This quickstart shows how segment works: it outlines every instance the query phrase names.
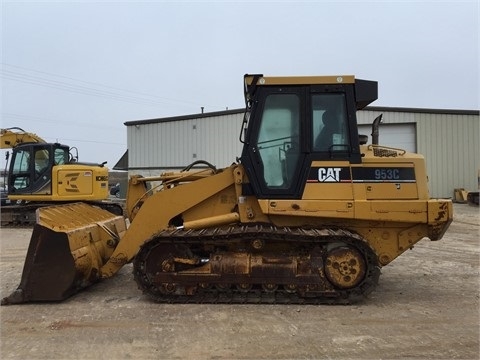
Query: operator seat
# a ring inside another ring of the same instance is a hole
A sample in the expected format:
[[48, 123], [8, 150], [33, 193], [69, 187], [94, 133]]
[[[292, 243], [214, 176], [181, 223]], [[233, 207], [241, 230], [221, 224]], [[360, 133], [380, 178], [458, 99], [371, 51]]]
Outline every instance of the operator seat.
[[335, 128], [337, 124], [337, 121], [334, 113], [330, 111], [325, 111], [322, 116], [322, 121], [324, 125], [322, 129], [316, 139], [314, 146], [315, 150], [320, 151], [329, 151], [333, 143], [333, 135], [335, 132]]

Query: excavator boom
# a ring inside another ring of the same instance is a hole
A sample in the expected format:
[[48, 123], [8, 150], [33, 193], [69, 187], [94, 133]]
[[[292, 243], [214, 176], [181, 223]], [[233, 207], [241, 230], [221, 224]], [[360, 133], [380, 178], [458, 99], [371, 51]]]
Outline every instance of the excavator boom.
[[45, 143], [47, 142], [37, 135], [36, 134], [27, 132], [20, 128], [16, 127], [12, 127], [10, 128], [0, 129], [0, 148], [2, 149], [13, 148], [18, 145], [24, 143]]

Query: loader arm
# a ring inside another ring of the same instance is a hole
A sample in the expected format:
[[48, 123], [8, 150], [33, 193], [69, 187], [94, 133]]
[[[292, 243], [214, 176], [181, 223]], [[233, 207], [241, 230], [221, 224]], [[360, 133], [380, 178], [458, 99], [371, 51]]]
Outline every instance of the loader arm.
[[[164, 173], [159, 176], [148, 177], [144, 177], [140, 175], [134, 175], [130, 177], [128, 187], [126, 202], [126, 213], [130, 222], [132, 222], [138, 211], [146, 199], [156, 192], [166, 187], [170, 187], [174, 184], [196, 181], [203, 178], [212, 176], [216, 173], [211, 169], [203, 169], [203, 170], [179, 172], [170, 172]], [[151, 184], [157, 182], [161, 183], [152, 187]]]
[[133, 259], [138, 252], [141, 245], [156, 234], [161, 231], [168, 228], [171, 219], [228, 187], [234, 184], [234, 176], [233, 172], [235, 167], [231, 166], [218, 174], [155, 193], [146, 199], [136, 215], [135, 218], [106, 264], [100, 270], [101, 278], [108, 278], [112, 276], [124, 265]]

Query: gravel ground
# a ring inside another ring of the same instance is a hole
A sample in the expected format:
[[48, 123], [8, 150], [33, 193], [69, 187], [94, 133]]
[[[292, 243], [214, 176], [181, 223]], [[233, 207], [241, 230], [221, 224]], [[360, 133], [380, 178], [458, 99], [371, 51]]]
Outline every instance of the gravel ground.
[[[1, 331], [0, 359], [370, 359], [479, 359], [479, 291], [480, 217], [478, 207], [454, 203], [454, 221], [442, 240], [435, 242], [425, 240], [383, 269], [378, 289], [364, 303], [348, 306], [249, 305], [165, 305], [152, 303], [137, 290], [130, 265], [125, 266], [114, 278], [100, 283], [61, 303], [49, 304], [32, 304], [0, 307]], [[19, 283], [31, 229], [1, 229], [0, 254], [1, 285], [0, 297], [7, 296]]]

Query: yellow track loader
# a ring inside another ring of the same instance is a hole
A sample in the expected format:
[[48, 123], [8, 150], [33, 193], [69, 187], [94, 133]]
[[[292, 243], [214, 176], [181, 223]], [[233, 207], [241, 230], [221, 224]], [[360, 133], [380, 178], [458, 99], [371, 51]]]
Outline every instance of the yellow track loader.
[[16, 225], [33, 225], [35, 221], [35, 212], [37, 208], [58, 203], [78, 201], [84, 201], [94, 203], [116, 214], [122, 214], [123, 209], [117, 204], [105, 202], [108, 197], [108, 169], [104, 164], [84, 163], [78, 162], [78, 154], [74, 156], [75, 148], [57, 143], [48, 143], [36, 134], [27, 132], [19, 127], [0, 129], [0, 149], [12, 149], [12, 154], [8, 176], [8, 197], [12, 205], [2, 206], [1, 211], [1, 226]]
[[149, 178], [134, 176], [130, 177], [126, 207], [130, 226], [126, 227], [125, 220], [93, 206], [79, 203], [39, 209], [20, 285], [2, 304], [62, 300], [98, 280], [111, 277], [124, 265], [133, 261], [133, 277], [142, 291], [157, 302], [348, 304], [364, 299], [377, 285], [381, 269], [424, 238], [440, 240], [453, 218], [451, 200], [429, 198], [424, 158], [420, 155], [378, 144], [379, 117], [373, 123], [373, 139], [371, 144], [358, 134], [356, 112], [377, 99], [377, 82], [358, 79], [352, 76], [277, 77], [244, 75], [246, 108], [240, 139], [244, 147], [240, 158], [230, 167], [219, 169], [204, 161], [197, 162], [180, 171]]

